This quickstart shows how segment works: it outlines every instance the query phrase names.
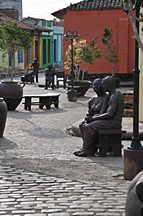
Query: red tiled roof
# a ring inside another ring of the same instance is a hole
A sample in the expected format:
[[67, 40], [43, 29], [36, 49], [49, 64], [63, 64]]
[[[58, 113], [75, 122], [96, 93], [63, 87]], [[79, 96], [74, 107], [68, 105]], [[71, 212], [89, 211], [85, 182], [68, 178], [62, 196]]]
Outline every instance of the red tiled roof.
[[78, 3], [74, 4], [72, 4], [70, 5], [70, 9], [75, 10], [98, 10], [109, 9], [113, 9], [122, 8], [122, 1], [120, 0], [85, 0]]
[[69, 4], [71, 5], [67, 7], [57, 11], [53, 12], [52, 15], [58, 18], [62, 19], [63, 17], [67, 12], [67, 10], [99, 10], [120, 9], [122, 8], [122, 0], [84, 0], [74, 4]]
[[26, 25], [23, 23], [17, 20], [10, 17], [9, 17], [3, 13], [0, 13], [0, 24], [4, 24], [12, 22], [16, 23], [23, 29], [30, 30], [34, 30], [31, 26], [27, 25]]
[[63, 19], [63, 17], [67, 12], [67, 10], [69, 7], [65, 8], [59, 10], [52, 13], [52, 15], [56, 17], [56, 18]]
[[[44, 27], [38, 26], [38, 22], [44, 20], [44, 19], [29, 17], [25, 18], [21, 21], [27, 25], [31, 25], [30, 26], [34, 27], [34, 29], [36, 29], [40, 31], [46, 32], [50, 32], [53, 30]], [[34, 23], [27, 23], [27, 21], [31, 21]]]
[[12, 22], [16, 23], [23, 29], [31, 31], [35, 31], [46, 32], [50, 32], [52, 31], [46, 28], [41, 27], [28, 24], [23, 23], [23, 22], [9, 17], [3, 13], [0, 13], [0, 24], [4, 24]]

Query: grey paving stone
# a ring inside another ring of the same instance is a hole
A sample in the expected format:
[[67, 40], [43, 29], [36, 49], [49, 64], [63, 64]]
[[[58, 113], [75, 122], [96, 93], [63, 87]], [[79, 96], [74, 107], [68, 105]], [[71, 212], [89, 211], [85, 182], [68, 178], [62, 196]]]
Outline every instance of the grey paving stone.
[[50, 216], [71, 216], [67, 213], [62, 213], [64, 212], [60, 213], [56, 213], [48, 214]]

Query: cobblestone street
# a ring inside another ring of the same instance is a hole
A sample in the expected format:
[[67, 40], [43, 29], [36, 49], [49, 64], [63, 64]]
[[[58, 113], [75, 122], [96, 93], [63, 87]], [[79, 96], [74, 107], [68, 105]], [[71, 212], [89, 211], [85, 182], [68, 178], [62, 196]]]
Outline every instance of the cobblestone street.
[[40, 174], [17, 169], [8, 166], [6, 167], [0, 167], [1, 176], [0, 179], [0, 215], [27, 215], [25, 216], [35, 215], [40, 216], [47, 215], [52, 216], [81, 215], [124, 215], [124, 203], [126, 187], [126, 183], [123, 181], [115, 181], [111, 183], [83, 183], [79, 181], [67, 180], [63, 178], [58, 178]]
[[[120, 157], [113, 157], [99, 158], [95, 157], [83, 158], [75, 157], [72, 153], [81, 147], [81, 138], [69, 136], [66, 132], [66, 128], [75, 122], [83, 118], [87, 110], [87, 100], [94, 94], [91, 88], [85, 97], [79, 98], [77, 102], [68, 102], [65, 89], [60, 88], [53, 91], [61, 93], [60, 98], [59, 110], [53, 107], [49, 110], [39, 110], [38, 106], [32, 106], [32, 111], [25, 111], [22, 102], [15, 111], [8, 112], [8, 116], [4, 136], [0, 141], [0, 215], [7, 216], [84, 216], [92, 215], [103, 216], [125, 216], [124, 212], [126, 195], [129, 182], [124, 180], [123, 175], [123, 159]], [[27, 84], [24, 88], [24, 94], [52, 92], [52, 90], [46, 90], [35, 85], [31, 85]], [[128, 127], [132, 131], [132, 120], [124, 118], [123, 122], [125, 128]], [[126, 141], [122, 143], [124, 147], [130, 143]], [[44, 80], [41, 74], [41, 82]]]

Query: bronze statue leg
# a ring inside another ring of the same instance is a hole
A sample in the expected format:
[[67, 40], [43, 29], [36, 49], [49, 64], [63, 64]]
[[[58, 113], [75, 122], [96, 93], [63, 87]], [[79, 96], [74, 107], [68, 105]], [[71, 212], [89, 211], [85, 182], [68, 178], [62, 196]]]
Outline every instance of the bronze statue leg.
[[79, 151], [74, 152], [75, 157], [76, 156], [83, 157], [94, 156], [95, 152], [96, 153], [98, 149], [98, 133], [94, 127], [89, 124], [91, 123], [87, 124], [84, 120], [79, 126], [81, 133], [81, 134], [83, 141], [82, 149]]
[[81, 134], [81, 136], [84, 142], [84, 133], [83, 129], [85, 122], [84, 120], [82, 123], [81, 121], [81, 124], [79, 126]]
[[98, 134], [96, 130], [90, 127], [90, 122], [89, 124], [85, 124], [82, 129], [83, 131], [83, 150], [90, 152], [96, 153], [95, 152], [97, 151], [98, 145]]

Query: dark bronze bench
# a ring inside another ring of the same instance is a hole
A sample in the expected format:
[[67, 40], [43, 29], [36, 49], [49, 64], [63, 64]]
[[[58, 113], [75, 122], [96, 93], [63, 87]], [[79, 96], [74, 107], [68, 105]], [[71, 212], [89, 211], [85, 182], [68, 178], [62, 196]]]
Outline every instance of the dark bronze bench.
[[121, 129], [101, 129], [98, 131], [99, 137], [99, 154], [102, 156], [106, 156], [107, 153], [111, 154], [113, 156], [121, 156], [121, 149], [122, 147], [121, 143], [122, 133]]
[[[30, 110], [29, 111], [31, 110], [31, 105], [39, 105], [39, 109], [43, 109], [44, 105], [46, 108], [46, 109], [50, 109], [52, 104], [54, 104], [55, 108], [58, 108], [59, 104], [59, 98], [60, 94], [58, 93], [48, 93], [46, 94], [42, 94], [28, 95], [24, 95], [23, 98], [25, 101], [23, 102], [24, 106], [25, 111], [26, 110]], [[36, 98], [39, 100], [37, 101], [33, 101], [34, 98]]]

